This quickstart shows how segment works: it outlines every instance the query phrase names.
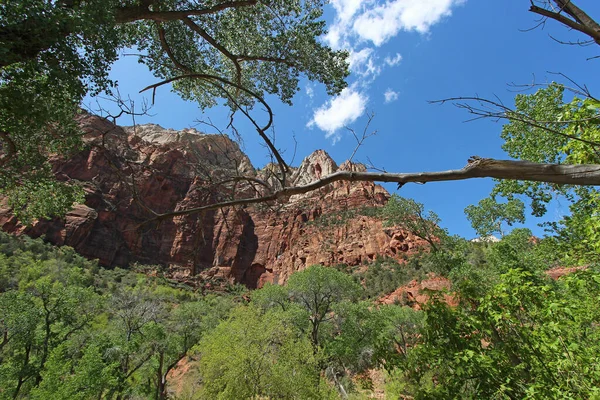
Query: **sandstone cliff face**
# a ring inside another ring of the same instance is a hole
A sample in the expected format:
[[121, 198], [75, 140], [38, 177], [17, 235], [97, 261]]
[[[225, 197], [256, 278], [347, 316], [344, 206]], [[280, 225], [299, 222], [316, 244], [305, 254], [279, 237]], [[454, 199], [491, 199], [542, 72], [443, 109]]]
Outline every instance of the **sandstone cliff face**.
[[[370, 183], [337, 183], [313, 193], [294, 196], [285, 205], [267, 204], [251, 207], [228, 208], [194, 215], [165, 218], [151, 223], [154, 214], [192, 208], [213, 203], [229, 191], [249, 191], [248, 187], [218, 184], [238, 174], [269, 180], [268, 167], [257, 172], [249, 160], [227, 136], [202, 134], [194, 130], [174, 131], [151, 125], [121, 128], [97, 117], [85, 115], [79, 119], [86, 132], [87, 149], [67, 160], [57, 159], [53, 161], [58, 179], [80, 181], [86, 189], [86, 204], [77, 205], [64, 218], [37, 222], [31, 227], [22, 226], [6, 207], [0, 206], [0, 226], [5, 231], [36, 236], [43, 235], [54, 244], [71, 246], [84, 256], [97, 259], [105, 266], [125, 266], [133, 262], [166, 265], [170, 275], [176, 279], [198, 283], [218, 280], [245, 284], [250, 287], [260, 287], [266, 282], [284, 282], [293, 272], [314, 264], [333, 265], [339, 263], [354, 265], [373, 260], [378, 254], [396, 258], [424, 244], [420, 240], [396, 229], [383, 227], [381, 220], [373, 216], [372, 209], [384, 205], [390, 195], [380, 186]], [[360, 165], [346, 163], [339, 166], [323, 151], [318, 150], [303, 161], [290, 178], [292, 184], [305, 184], [341, 169], [361, 169]]]

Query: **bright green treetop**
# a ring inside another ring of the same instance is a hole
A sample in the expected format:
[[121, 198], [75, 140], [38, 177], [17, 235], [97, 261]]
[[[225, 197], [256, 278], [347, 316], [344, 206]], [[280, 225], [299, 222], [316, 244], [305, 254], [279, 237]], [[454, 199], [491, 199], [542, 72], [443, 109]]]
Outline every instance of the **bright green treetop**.
[[479, 202], [477, 206], [471, 205], [464, 209], [467, 216], [476, 232], [483, 237], [498, 233], [503, 236], [504, 235], [503, 224], [510, 226], [518, 222], [523, 224], [525, 219], [524, 212], [524, 203], [518, 199], [511, 199], [505, 203], [499, 203], [493, 198], [485, 198]]

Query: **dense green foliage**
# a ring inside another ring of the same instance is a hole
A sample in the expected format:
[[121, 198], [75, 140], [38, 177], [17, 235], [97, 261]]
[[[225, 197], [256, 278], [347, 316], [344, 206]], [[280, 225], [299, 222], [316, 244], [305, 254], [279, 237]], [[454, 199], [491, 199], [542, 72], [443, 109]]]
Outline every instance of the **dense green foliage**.
[[69, 247], [56, 248], [37, 240], [0, 234], [0, 370], [0, 398], [63, 399], [89, 399], [166, 398], [169, 394], [167, 376], [183, 359], [197, 369], [192, 398], [209, 399], [279, 398], [290, 399], [334, 399], [355, 389], [351, 377], [370, 368], [392, 368], [408, 350], [422, 321], [420, 314], [410, 309], [393, 306], [373, 308], [372, 303], [359, 301], [363, 290], [350, 276], [335, 269], [315, 266], [293, 275], [287, 286], [269, 285], [253, 293], [251, 304], [237, 304], [238, 295], [201, 295], [189, 289], [175, 287], [165, 280], [122, 270], [105, 270], [75, 254]]
[[497, 203], [494, 198], [484, 198], [476, 205], [470, 205], [464, 210], [467, 217], [471, 222], [472, 226], [480, 236], [485, 237], [498, 233], [503, 236], [504, 234], [503, 224], [510, 226], [516, 223], [525, 223], [525, 207], [523, 202], [519, 199], [511, 199], [505, 203]]
[[[595, 398], [600, 383], [597, 302], [600, 297], [600, 274], [593, 266], [553, 281], [544, 271], [563, 263], [558, 237], [534, 240], [528, 229], [515, 229], [497, 242], [470, 242], [447, 234], [437, 239], [437, 252], [426, 249], [406, 256], [402, 264], [383, 259], [355, 268], [313, 266], [292, 275], [285, 286], [268, 285], [251, 293], [249, 303], [241, 303], [240, 289], [218, 296], [175, 287], [161, 277], [151, 277], [122, 270], [105, 270], [75, 254], [71, 248], [53, 248], [39, 240], [0, 235], [0, 398], [72, 398], [79, 399], [174, 398], [175, 386], [180, 397], [191, 399], [243, 399], [260, 398], [309, 399], [366, 398], [380, 384], [370, 380], [368, 370], [385, 371], [386, 397], [443, 398]], [[413, 279], [422, 280], [432, 273], [449, 278], [454, 305], [447, 304], [442, 292], [430, 292], [431, 301], [415, 312], [416, 302], [399, 301], [385, 306], [372, 301]], [[182, 361], [188, 371], [173, 388], [169, 374]]]
[[[502, 137], [505, 141], [503, 148], [512, 157], [533, 162], [577, 164], [585, 163], [594, 164], [600, 162], [598, 156], [600, 137], [600, 102], [596, 99], [589, 97], [584, 98], [574, 97], [569, 101], [565, 100], [565, 88], [561, 85], [554, 83], [531, 94], [518, 94], [515, 100], [516, 110], [508, 114], [509, 122], [503, 128]], [[600, 222], [598, 215], [599, 193], [595, 187], [576, 187], [552, 185], [539, 182], [523, 181], [499, 181], [491, 194], [494, 199], [498, 195], [506, 197], [509, 205], [519, 196], [529, 198], [533, 215], [541, 216], [546, 213], [548, 203], [558, 197], [566, 199], [570, 204], [571, 215], [567, 215], [560, 222], [547, 224], [551, 232], [562, 239], [557, 243], [570, 258], [567, 262], [574, 264], [598, 261]], [[521, 223], [521, 214], [514, 214], [512, 219]]]
[[70, 399], [121, 398], [142, 395], [155, 398], [164, 398], [166, 375], [189, 351], [200, 339], [203, 333], [215, 326], [227, 313], [232, 306], [232, 300], [224, 297], [209, 296], [202, 298], [190, 290], [173, 288], [164, 281], [121, 270], [105, 270], [75, 254], [71, 248], [55, 248], [39, 240], [19, 239], [0, 233], [0, 354], [0, 398]]
[[345, 87], [348, 70], [345, 51], [332, 51], [318, 39], [324, 32], [325, 24], [321, 18], [324, 4], [320, 1], [259, 0], [255, 2], [116, 0], [51, 1], [39, 0], [20, 0], [0, 2], [0, 194], [8, 195], [14, 212], [27, 223], [32, 218], [59, 215], [69, 210], [73, 203], [82, 201], [82, 190], [76, 186], [57, 182], [52, 173], [49, 158], [54, 155], [67, 155], [81, 148], [81, 132], [74, 119], [85, 95], [114, 91], [116, 84], [108, 79], [109, 68], [123, 49], [135, 47], [140, 59], [159, 80], [174, 80], [172, 88], [185, 99], [195, 100], [203, 108], [226, 102], [233, 112], [252, 105], [270, 93], [288, 104], [299, 88], [298, 83], [301, 76], [324, 84], [330, 94], [337, 94]]
[[63, 1], [51, 2], [36, 0], [3, 2], [0, 6], [0, 60], [0, 144], [3, 151], [0, 160], [0, 193], [9, 194], [14, 211], [26, 220], [33, 216], [47, 217], [68, 209], [76, 201], [82, 200], [79, 189], [55, 181], [47, 158], [52, 154], [67, 154], [80, 147], [80, 131], [74, 120], [83, 97], [88, 93], [97, 93], [110, 87], [111, 83], [107, 78], [109, 66], [117, 58], [118, 50], [127, 44], [127, 40], [117, 30], [109, 7], [116, 2], [94, 1], [78, 2], [77, 9], [66, 7]]
[[273, 310], [263, 313], [256, 307], [243, 306], [238, 308], [197, 346], [201, 354], [200, 369], [203, 382], [203, 397], [209, 399], [249, 399], [257, 397], [291, 399], [322, 399], [327, 397], [330, 390], [321, 380], [318, 366], [321, 358], [314, 352], [308, 337], [298, 334], [288, 316], [282, 310]]
[[405, 370], [417, 398], [487, 398], [536, 399], [573, 398], [597, 398], [599, 378], [598, 364], [600, 353], [598, 346], [598, 312], [596, 304], [600, 291], [600, 273], [591, 271], [572, 274], [554, 283], [546, 277], [518, 269], [512, 269], [500, 276], [498, 283], [480, 297], [463, 296], [459, 307], [451, 307], [436, 299], [425, 310], [427, 317], [423, 332], [423, 343], [413, 348], [411, 365]]

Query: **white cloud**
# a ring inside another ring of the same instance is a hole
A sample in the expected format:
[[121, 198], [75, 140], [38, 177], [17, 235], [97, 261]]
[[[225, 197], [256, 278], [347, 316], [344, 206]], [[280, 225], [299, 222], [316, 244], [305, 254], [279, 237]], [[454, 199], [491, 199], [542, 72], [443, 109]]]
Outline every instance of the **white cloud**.
[[394, 57], [388, 56], [384, 60], [387, 65], [391, 67], [398, 65], [401, 62], [402, 58], [401, 54], [400, 53], [396, 53], [396, 54]]
[[367, 96], [351, 87], [343, 90], [340, 95], [327, 102], [315, 111], [312, 119], [306, 126], [311, 127], [316, 126], [320, 129], [326, 132], [326, 138], [334, 137], [337, 130], [355, 121], [363, 114], [368, 100]]
[[305, 90], [307, 96], [311, 99], [314, 97], [314, 87], [310, 83], [306, 85]]
[[343, 25], [335, 24], [329, 28], [327, 33], [324, 37], [324, 39], [329, 46], [335, 50], [340, 50], [338, 49], [350, 47], [347, 41], [345, 41], [343, 33]]
[[438, 22], [443, 18], [451, 15], [451, 11], [453, 6], [463, 3], [463, 0], [393, 0], [370, 9], [357, 17], [354, 21], [353, 26], [354, 32], [361, 38], [365, 40], [370, 40], [376, 46], [380, 46], [396, 35], [402, 30], [409, 31], [416, 31], [420, 33], [425, 33], [429, 31], [430, 27]]
[[352, 18], [360, 8], [361, 4], [365, 2], [362, 0], [332, 0], [331, 3], [335, 9], [338, 19], [343, 22], [350, 21]]
[[384, 94], [386, 104], [394, 101], [398, 99], [399, 93], [394, 91], [390, 88], [388, 88]]
[[375, 46], [379, 47], [401, 31], [416, 31], [420, 33], [427, 33], [431, 27], [442, 19], [451, 15], [452, 8], [465, 2], [467, 0], [391, 0], [387, 1], [375, 0], [331, 0], [336, 13], [333, 24], [329, 28], [329, 33], [324, 37], [328, 45], [335, 49], [352, 47], [353, 37], [363, 41], [371, 41]]
[[376, 64], [376, 58], [373, 54], [373, 48], [364, 48], [359, 51], [351, 51], [348, 59], [350, 71], [363, 77], [368, 77], [375, 78], [381, 71], [381, 67]]
[[370, 48], [364, 48], [359, 51], [351, 51], [348, 59], [350, 71], [354, 71], [360, 68], [368, 61], [370, 57], [374, 50]]
[[347, 33], [350, 28], [351, 30], [352, 21], [364, 1], [362, 0], [332, 0], [331, 2], [336, 12], [335, 21], [333, 25], [329, 27], [328, 32], [325, 36], [325, 40], [329, 46], [334, 49], [349, 48], [351, 47], [347, 39]]
[[[333, 23], [329, 25], [328, 32], [324, 38], [325, 43], [336, 50], [341, 49], [349, 50], [350, 54], [348, 61], [354, 82], [337, 97], [327, 102], [314, 111], [313, 119], [306, 126], [311, 127], [315, 126], [326, 132], [326, 137], [333, 138], [334, 142], [340, 139], [341, 135], [337, 132], [340, 128], [357, 120], [364, 112], [368, 98], [366, 94], [373, 82], [385, 68], [394, 67], [402, 61], [402, 57], [399, 53], [391, 54], [384, 58], [379, 57], [376, 49], [403, 31], [415, 31], [423, 34], [428, 33], [430, 28], [444, 18], [451, 15], [454, 8], [467, 0], [330, 0], [335, 12]], [[399, 93], [389, 89], [384, 93], [385, 103], [397, 100]], [[367, 42], [374, 44], [370, 47]]]

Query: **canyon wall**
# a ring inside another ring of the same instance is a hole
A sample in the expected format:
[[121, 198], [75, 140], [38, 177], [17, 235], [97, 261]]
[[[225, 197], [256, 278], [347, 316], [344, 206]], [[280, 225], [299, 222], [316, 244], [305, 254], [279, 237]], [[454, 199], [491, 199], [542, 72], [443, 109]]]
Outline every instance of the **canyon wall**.
[[[5, 202], [0, 202], [0, 227], [7, 232], [45, 238], [54, 244], [71, 246], [84, 256], [96, 259], [104, 266], [127, 266], [134, 262], [165, 266], [170, 277], [197, 285], [210, 285], [215, 282], [238, 282], [253, 288], [262, 286], [266, 282], [283, 282], [294, 272], [313, 264], [334, 265], [340, 263], [356, 265], [370, 261], [380, 255], [400, 259], [402, 254], [424, 245], [420, 239], [394, 228], [384, 227], [375, 210], [385, 204], [390, 194], [381, 186], [368, 182], [339, 182], [311, 193], [294, 196], [284, 204], [261, 204], [251, 207], [232, 207], [190, 215], [155, 219], [156, 214], [199, 207], [224, 199], [226, 195], [252, 195], [250, 185], [231, 185], [232, 177], [247, 176], [272, 182], [271, 165], [257, 171], [237, 144], [224, 135], [209, 135], [190, 129], [179, 131], [164, 129], [156, 125], [139, 125], [135, 127], [119, 127], [99, 117], [84, 114], [78, 119], [85, 132], [85, 149], [68, 159], [54, 158], [53, 163], [57, 179], [76, 181], [83, 185], [86, 195], [84, 204], [77, 205], [63, 218], [36, 221], [32, 226], [23, 226], [12, 214]], [[339, 170], [365, 170], [360, 164], [345, 163], [339, 166], [323, 150], [317, 150], [294, 169], [289, 179], [291, 184], [305, 184]]]

